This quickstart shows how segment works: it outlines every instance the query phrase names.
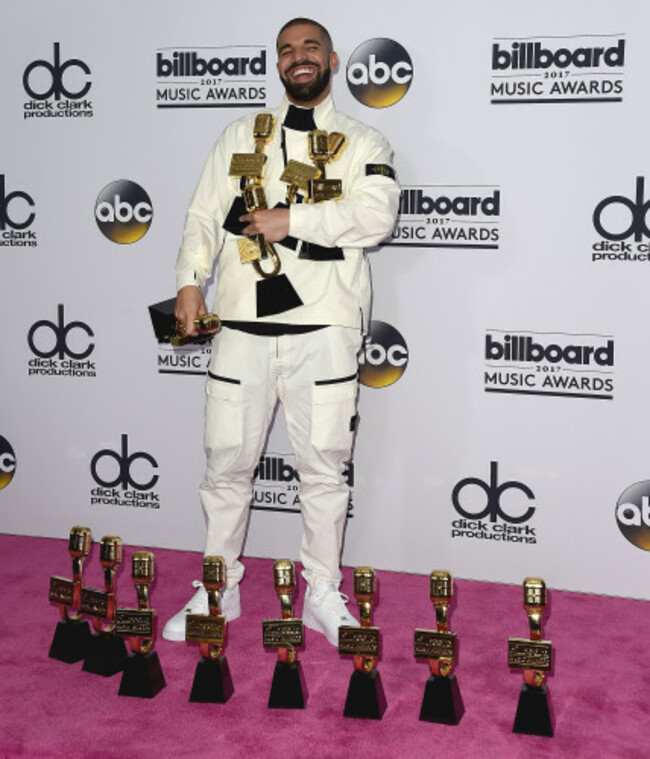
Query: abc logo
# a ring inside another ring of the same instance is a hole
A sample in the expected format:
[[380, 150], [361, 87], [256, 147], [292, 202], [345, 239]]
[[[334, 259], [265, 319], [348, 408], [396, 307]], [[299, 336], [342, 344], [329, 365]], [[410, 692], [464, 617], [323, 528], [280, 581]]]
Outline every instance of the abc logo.
[[627, 239], [633, 235], [636, 242], [640, 242], [644, 236], [650, 238], [650, 230], [647, 225], [646, 218], [650, 205], [650, 201], [644, 201], [644, 177], [636, 177], [636, 191], [634, 200], [621, 195], [616, 195], [605, 198], [596, 206], [593, 215], [593, 225], [600, 236], [612, 241], [619, 241]]
[[[53, 63], [41, 59], [34, 61], [27, 66], [23, 75], [23, 86], [28, 95], [34, 100], [46, 100], [53, 96], [57, 102], [63, 97], [72, 100], [83, 98], [91, 88], [91, 82], [86, 80], [82, 75], [85, 74], [90, 75], [91, 71], [85, 62], [79, 59], [69, 59], [62, 62], [60, 56], [60, 43], [54, 43], [54, 50]], [[73, 71], [74, 68], [80, 70], [83, 74]], [[78, 86], [78, 89], [70, 89], [74, 86]]]
[[348, 61], [347, 72], [348, 86], [354, 97], [366, 106], [377, 108], [389, 107], [399, 101], [409, 89], [413, 75], [413, 68], [410, 56], [400, 44], [388, 38], [375, 38], [365, 42], [355, 50]]
[[646, 551], [650, 550], [650, 481], [641, 481], [631, 486], [625, 490], [618, 500], [616, 510], [616, 520], [619, 528], [624, 537], [636, 546]]
[[153, 210], [150, 198], [144, 189], [136, 183], [128, 180], [116, 180], [103, 188], [98, 197], [95, 207], [95, 217], [100, 231], [111, 241], [120, 244], [130, 244], [142, 238], [148, 230], [152, 222]]
[[16, 461], [14, 452], [10, 444], [4, 437], [0, 436], [0, 490], [6, 487], [11, 481], [14, 475], [16, 466]]
[[360, 363], [359, 378], [361, 383], [369, 387], [381, 388], [392, 384], [400, 378], [406, 369], [408, 361], [408, 349], [402, 336], [393, 326], [381, 321], [371, 321], [369, 337], [360, 356]]

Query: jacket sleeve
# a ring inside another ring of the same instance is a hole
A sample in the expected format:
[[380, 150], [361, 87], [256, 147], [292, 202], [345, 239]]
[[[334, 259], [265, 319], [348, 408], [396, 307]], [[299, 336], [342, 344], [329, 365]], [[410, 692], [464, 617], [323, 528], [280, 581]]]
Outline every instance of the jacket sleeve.
[[230, 184], [228, 174], [230, 156], [233, 150], [228, 151], [227, 146], [229, 138], [226, 130], [209, 155], [187, 212], [181, 245], [176, 266], [177, 290], [187, 285], [202, 287], [211, 275], [215, 259], [222, 246], [225, 234], [222, 228]]
[[[383, 136], [374, 129], [368, 129], [368, 133], [360, 137], [350, 169], [349, 178], [344, 178], [344, 197], [340, 200], [332, 200], [316, 204], [293, 204], [290, 209], [290, 236], [318, 245], [360, 248], [378, 245], [393, 230], [399, 206], [400, 189], [392, 171], [392, 150]], [[373, 171], [374, 167], [384, 167], [384, 173]]]

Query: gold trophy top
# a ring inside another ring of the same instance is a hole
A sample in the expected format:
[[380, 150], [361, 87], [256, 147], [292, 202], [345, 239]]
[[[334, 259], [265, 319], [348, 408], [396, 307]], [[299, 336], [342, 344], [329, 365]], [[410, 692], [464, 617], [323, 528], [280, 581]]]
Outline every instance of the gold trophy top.
[[135, 585], [150, 585], [154, 578], [154, 556], [152, 552], [146, 551], [138, 551], [133, 554], [132, 559], [132, 579]]
[[260, 185], [250, 185], [243, 189], [243, 195], [246, 207], [249, 212], [255, 210], [268, 208], [264, 188]]
[[358, 601], [360, 597], [363, 600], [372, 600], [376, 592], [376, 577], [374, 569], [370, 567], [357, 567], [354, 571], [354, 594]]
[[453, 595], [453, 578], [449, 572], [440, 570], [435, 570], [430, 573], [430, 598], [433, 603], [450, 603]]
[[544, 609], [547, 603], [547, 595], [546, 586], [544, 580], [540, 578], [535, 578], [529, 577], [524, 580], [523, 587], [523, 596], [524, 608], [534, 610]]
[[220, 591], [225, 583], [226, 576], [225, 561], [221, 556], [205, 556], [203, 560], [202, 569], [202, 579], [206, 590]]
[[291, 560], [277, 560], [273, 566], [275, 588], [278, 593], [283, 592], [294, 593], [296, 588], [296, 576], [294, 564]]
[[358, 604], [360, 615], [361, 627], [368, 627], [372, 626], [371, 610], [372, 602], [376, 593], [376, 577], [374, 569], [364, 566], [355, 568], [354, 573], [354, 594]]
[[100, 542], [100, 563], [103, 568], [108, 569], [114, 569], [121, 564], [123, 557], [123, 550], [121, 538], [116, 536], [103, 536]]
[[328, 139], [329, 157], [330, 161], [335, 161], [339, 159], [347, 146], [347, 137], [341, 133], [337, 132], [333, 132], [329, 134]]
[[265, 112], [266, 113], [261, 113], [256, 116], [253, 129], [253, 134], [256, 144], [256, 152], [262, 152], [266, 144], [270, 142], [272, 138], [274, 130], [275, 120], [272, 114]]
[[80, 526], [73, 526], [70, 531], [68, 547], [68, 552], [73, 559], [83, 559], [89, 554], [92, 540], [90, 528]]
[[310, 157], [315, 163], [319, 164], [328, 161], [330, 156], [329, 141], [328, 133], [324, 130], [314, 130], [309, 132], [308, 139], [308, 148]]

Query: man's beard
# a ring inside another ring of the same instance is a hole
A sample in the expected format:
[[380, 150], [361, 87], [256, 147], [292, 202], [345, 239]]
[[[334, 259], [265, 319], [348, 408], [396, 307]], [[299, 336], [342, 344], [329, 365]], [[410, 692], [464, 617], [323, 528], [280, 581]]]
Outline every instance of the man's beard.
[[[293, 100], [299, 102], [309, 102], [319, 97], [327, 87], [329, 83], [331, 75], [331, 70], [329, 66], [323, 70], [319, 68], [316, 78], [311, 82], [294, 84], [289, 79], [282, 75], [280, 77], [288, 96]], [[300, 66], [294, 66], [291, 68], [297, 68]]]

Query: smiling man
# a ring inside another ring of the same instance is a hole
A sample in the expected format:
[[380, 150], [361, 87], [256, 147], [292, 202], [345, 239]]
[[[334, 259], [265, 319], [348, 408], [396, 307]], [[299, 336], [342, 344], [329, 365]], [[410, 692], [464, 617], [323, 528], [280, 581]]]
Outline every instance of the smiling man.
[[[368, 325], [371, 293], [369, 263], [364, 248], [379, 244], [393, 229], [401, 194], [393, 172], [391, 147], [379, 132], [335, 111], [330, 91], [332, 74], [339, 64], [328, 31], [316, 21], [297, 17], [283, 26], [277, 38], [278, 72], [286, 93], [280, 108], [270, 113], [244, 116], [226, 128], [209, 156], [188, 211], [177, 267], [176, 318], [188, 336], [194, 334], [193, 319], [207, 311], [202, 292], [217, 259], [215, 309], [224, 327], [214, 339], [206, 389], [205, 447], [208, 464], [200, 492], [207, 523], [205, 554], [225, 557], [228, 580], [221, 607], [230, 621], [241, 614], [239, 585], [245, 570], [240, 560], [252, 496], [252, 478], [264, 446], [275, 405], [281, 401], [300, 479], [300, 499], [304, 530], [300, 556], [307, 585], [302, 620], [336, 646], [339, 626], [359, 624], [346, 608], [346, 597], [340, 593], [340, 558], [349, 500], [344, 468], [350, 459], [357, 420], [357, 357]], [[208, 613], [207, 593], [197, 580], [197, 591], [187, 605], [165, 625], [163, 636], [170, 640], [185, 640], [185, 612]]]

